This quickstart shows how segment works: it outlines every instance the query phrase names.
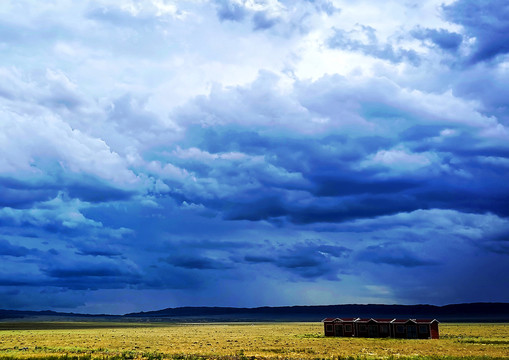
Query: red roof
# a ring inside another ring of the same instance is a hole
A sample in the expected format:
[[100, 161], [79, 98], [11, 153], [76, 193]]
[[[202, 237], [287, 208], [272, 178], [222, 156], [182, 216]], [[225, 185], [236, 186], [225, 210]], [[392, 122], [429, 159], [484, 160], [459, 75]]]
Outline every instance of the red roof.
[[369, 321], [373, 321], [379, 323], [384, 323], [405, 324], [411, 322], [418, 324], [430, 324], [434, 322], [439, 322], [435, 319], [395, 319], [385, 318], [383, 319], [379, 318], [373, 319], [375, 318], [326, 318], [321, 321], [324, 322], [332, 322], [336, 321], [343, 322], [368, 323]]
[[395, 319], [391, 318], [386, 318], [382, 319], [378, 318], [373, 320], [377, 321], [375, 322], [382, 323], [389, 323], [393, 320]]
[[419, 324], [430, 324], [434, 322], [438, 322], [438, 320], [434, 319], [414, 319], [415, 322]]
[[354, 322], [359, 323], [369, 323], [367, 322], [373, 321], [377, 323], [389, 323], [394, 319], [392, 318], [388, 319], [374, 318], [361, 318], [357, 320]]
[[359, 318], [354, 322], [361, 323], [366, 323], [372, 319], [370, 318]]
[[337, 319], [335, 318], [326, 318], [321, 321], [323, 322], [331, 322]]

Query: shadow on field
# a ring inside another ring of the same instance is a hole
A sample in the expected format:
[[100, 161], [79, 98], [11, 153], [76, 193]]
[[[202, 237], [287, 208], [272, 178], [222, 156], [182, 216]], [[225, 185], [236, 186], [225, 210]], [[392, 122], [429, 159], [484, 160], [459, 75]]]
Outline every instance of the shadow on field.
[[127, 323], [117, 322], [119, 323], [109, 322], [52, 322], [43, 321], [39, 322], [0, 322], [0, 331], [3, 330], [56, 330], [61, 329], [65, 330], [76, 329], [93, 329], [116, 328], [144, 328], [151, 327], [168, 326], [168, 324], [148, 323]]

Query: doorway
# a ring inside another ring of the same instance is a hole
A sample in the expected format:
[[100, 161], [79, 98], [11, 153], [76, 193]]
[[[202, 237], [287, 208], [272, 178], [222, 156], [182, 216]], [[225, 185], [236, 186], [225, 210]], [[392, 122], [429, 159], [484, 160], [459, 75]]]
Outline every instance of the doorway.
[[417, 326], [413, 325], [408, 325], [407, 328], [407, 338], [414, 339], [416, 339], [418, 337], [417, 334]]
[[339, 324], [336, 324], [334, 330], [335, 337], [336, 336], [343, 336], [343, 326]]

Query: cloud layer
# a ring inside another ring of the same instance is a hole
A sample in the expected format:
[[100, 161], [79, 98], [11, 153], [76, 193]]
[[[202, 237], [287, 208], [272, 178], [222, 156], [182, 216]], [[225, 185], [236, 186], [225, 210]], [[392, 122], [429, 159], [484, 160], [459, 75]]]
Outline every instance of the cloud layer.
[[509, 287], [499, 275], [508, 272], [509, 245], [509, 164], [508, 51], [505, 39], [509, 7], [502, 1], [465, 1], [386, 2], [383, 6], [374, 1], [173, 1], [152, 0], [75, 2], [61, 0], [46, 4], [30, 1], [7, 1], [0, 9], [0, 153], [0, 299], [6, 308], [64, 310], [119, 313], [185, 305], [248, 306], [341, 303], [444, 303], [478, 301], [509, 301]]

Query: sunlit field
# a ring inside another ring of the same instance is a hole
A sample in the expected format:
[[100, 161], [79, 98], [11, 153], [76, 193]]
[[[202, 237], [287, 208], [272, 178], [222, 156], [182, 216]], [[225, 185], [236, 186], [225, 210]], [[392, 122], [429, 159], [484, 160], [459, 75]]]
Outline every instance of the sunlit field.
[[0, 359], [22, 358], [69, 359], [101, 359], [106, 358], [129, 359], [197, 359], [201, 358], [232, 359], [264, 358], [269, 359], [332, 359], [349, 357], [360, 358], [509, 358], [509, 324], [440, 324], [440, 340], [413, 340], [350, 338], [324, 338], [322, 323], [253, 323], [187, 324], [146, 324], [54, 322], [28, 323], [0, 323]]

